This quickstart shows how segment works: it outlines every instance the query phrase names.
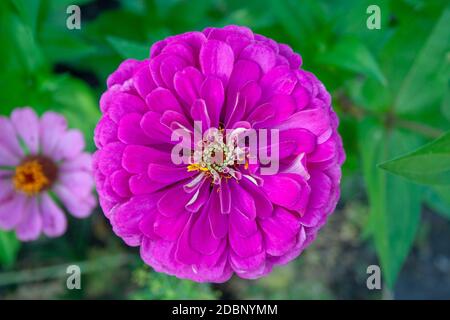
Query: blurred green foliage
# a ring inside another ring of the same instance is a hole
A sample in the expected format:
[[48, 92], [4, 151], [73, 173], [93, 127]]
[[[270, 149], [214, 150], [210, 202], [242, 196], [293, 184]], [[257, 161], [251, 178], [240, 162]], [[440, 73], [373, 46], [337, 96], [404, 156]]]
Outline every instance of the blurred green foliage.
[[146, 300], [171, 300], [175, 299], [188, 300], [196, 299], [201, 300], [219, 299], [220, 295], [218, 291], [212, 289], [210, 285], [203, 283], [198, 283], [188, 280], [184, 280], [151, 271], [149, 267], [145, 266], [137, 269], [134, 273], [134, 280], [140, 289], [131, 294], [131, 299]]
[[[312, 71], [322, 80], [333, 96], [333, 104], [340, 117], [340, 129], [347, 155], [343, 181], [356, 181], [362, 175], [369, 206], [369, 217], [361, 215], [359, 220], [367, 222], [362, 233], [373, 241], [388, 287], [393, 287], [404, 262], [412, 247], [420, 223], [423, 202], [446, 217], [450, 217], [449, 141], [450, 117], [450, 27], [450, 7], [447, 0], [380, 0], [323, 1], [307, 0], [246, 0], [125, 0], [108, 2], [85, 0], [8, 0], [0, 2], [0, 113], [7, 115], [16, 106], [31, 105], [40, 113], [53, 109], [66, 115], [71, 126], [81, 129], [85, 134], [90, 150], [94, 147], [92, 141], [93, 128], [100, 115], [97, 102], [105, 86], [105, 79], [124, 58], [145, 58], [153, 42], [172, 34], [230, 24], [246, 25], [257, 32], [290, 45], [302, 55], [305, 69]], [[180, 298], [218, 298], [207, 285], [198, 285], [138, 269], [135, 275], [142, 290], [132, 297], [157, 299]], [[17, 242], [8, 233], [0, 233], [0, 264], [11, 265], [18, 247]], [[82, 30], [67, 30], [66, 25], [66, 7], [71, 4], [81, 5]], [[371, 3], [381, 7], [381, 30], [369, 30], [366, 26], [366, 9]], [[343, 194], [342, 203], [352, 203], [361, 186], [354, 184]]]

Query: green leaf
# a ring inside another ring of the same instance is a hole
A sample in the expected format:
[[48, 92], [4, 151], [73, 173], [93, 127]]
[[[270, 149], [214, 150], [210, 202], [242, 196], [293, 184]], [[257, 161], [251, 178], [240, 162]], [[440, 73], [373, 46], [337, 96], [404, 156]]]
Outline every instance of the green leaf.
[[110, 36], [106, 38], [115, 51], [125, 59], [132, 58], [140, 60], [148, 58], [149, 54], [149, 50], [148, 46], [143, 45], [123, 39], [116, 37]]
[[439, 138], [412, 152], [381, 164], [378, 166], [390, 172], [404, 177], [416, 183], [434, 185], [446, 185], [450, 184], [450, 131]]
[[318, 57], [318, 62], [323, 63], [341, 68], [350, 71], [362, 74], [366, 76], [374, 79], [380, 82], [381, 84], [386, 85], [386, 79], [373, 55], [365, 45], [359, 40], [355, 38], [347, 38], [337, 42], [336, 46], [335, 46]]
[[449, 60], [448, 56], [450, 43], [450, 29], [447, 22], [450, 21], [450, 7], [446, 7], [441, 16], [436, 22], [431, 32], [423, 45], [418, 52], [413, 63], [401, 85], [394, 103], [394, 107], [398, 113], [406, 113], [416, 111], [428, 107], [442, 98], [445, 86], [448, 80]]
[[34, 36], [36, 35], [36, 31], [38, 22], [39, 13], [41, 6], [41, 0], [9, 0], [13, 5], [22, 19], [30, 28]]
[[82, 81], [67, 75], [53, 76], [45, 77], [40, 81], [36, 101], [33, 105], [35, 109], [42, 113], [48, 110], [52, 110], [63, 114], [67, 119], [70, 127], [79, 129], [83, 132], [88, 150], [94, 150], [94, 146], [92, 136], [96, 125], [100, 117], [100, 112], [98, 106], [97, 100], [92, 90]]
[[20, 247], [20, 243], [13, 232], [0, 231], [0, 266], [11, 267], [14, 263], [16, 259], [17, 254]]
[[46, 62], [38, 45], [32, 29], [28, 23], [21, 18], [13, 6], [9, 6], [9, 2], [0, 2], [0, 43], [2, 43], [2, 47], [0, 51], [0, 69], [4, 72], [20, 72], [25, 71], [31, 74], [41, 71], [47, 67]]
[[416, 146], [418, 142], [417, 138], [401, 131], [385, 131], [383, 127], [373, 120], [368, 119], [360, 124], [358, 137], [362, 156], [363, 170], [370, 206], [370, 231], [373, 237], [376, 250], [380, 261], [384, 279], [389, 287], [393, 288], [402, 266], [411, 248], [419, 225], [421, 204], [421, 187], [410, 183], [403, 179], [387, 173], [377, 168], [376, 164], [385, 159], [393, 157], [399, 152], [403, 152]]
[[427, 190], [425, 195], [428, 206], [435, 211], [440, 214], [444, 217], [450, 219], [450, 186], [433, 186]]

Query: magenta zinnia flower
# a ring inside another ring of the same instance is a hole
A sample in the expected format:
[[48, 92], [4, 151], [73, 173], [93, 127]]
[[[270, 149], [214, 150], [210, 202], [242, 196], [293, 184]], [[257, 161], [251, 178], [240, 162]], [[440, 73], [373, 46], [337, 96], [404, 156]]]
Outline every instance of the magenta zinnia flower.
[[46, 112], [40, 119], [30, 107], [14, 109], [10, 118], [0, 117], [0, 229], [7, 230], [15, 229], [17, 237], [21, 240], [28, 241], [37, 239], [42, 233], [50, 237], [56, 237], [61, 235], [65, 232], [67, 223], [64, 213], [55, 200], [57, 197], [72, 215], [79, 218], [88, 216], [96, 204], [96, 200], [92, 193], [94, 183], [91, 170], [91, 155], [84, 152], [84, 138], [79, 130], [68, 130], [65, 117], [53, 112]]
[[[94, 158], [94, 170], [101, 204], [115, 231], [129, 246], [139, 246], [143, 260], [158, 271], [197, 281], [224, 282], [234, 273], [244, 278], [257, 278], [269, 273], [274, 265], [284, 264], [297, 257], [312, 240], [335, 207], [339, 197], [339, 187], [344, 154], [340, 137], [337, 132], [338, 120], [331, 107], [330, 96], [321, 83], [313, 74], [300, 69], [302, 58], [288, 46], [256, 34], [244, 27], [230, 26], [221, 29], [208, 28], [201, 32], [191, 32], [170, 37], [152, 45], [149, 59], [139, 61], [130, 59], [123, 62], [107, 81], [108, 88], [101, 98], [100, 104], [103, 115], [96, 129], [95, 141], [99, 149]], [[270, 142], [265, 151], [278, 149], [279, 170], [274, 174], [262, 174], [265, 163], [251, 161], [256, 156], [246, 149], [242, 149], [230, 140], [220, 142], [218, 137], [227, 130], [244, 133], [252, 129], [279, 130], [279, 140]], [[175, 164], [172, 157], [174, 148], [180, 141], [173, 141], [173, 133], [180, 130], [189, 136], [209, 128], [217, 128], [216, 134], [200, 141], [201, 158], [194, 158], [196, 143], [186, 143], [180, 150], [192, 155], [189, 163]], [[220, 152], [223, 161], [216, 161], [215, 154]], [[238, 156], [244, 156], [244, 163], [237, 163]], [[201, 120], [200, 128], [194, 124]]]

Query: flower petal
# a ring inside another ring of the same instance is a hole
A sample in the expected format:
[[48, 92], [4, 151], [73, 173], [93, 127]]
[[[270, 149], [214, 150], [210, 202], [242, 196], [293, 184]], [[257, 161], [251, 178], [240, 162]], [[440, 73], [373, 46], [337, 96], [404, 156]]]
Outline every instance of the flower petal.
[[17, 193], [13, 193], [7, 198], [0, 202], [0, 228], [6, 230], [10, 230], [16, 227], [21, 220], [24, 215], [25, 205], [27, 199], [25, 195]]
[[67, 220], [63, 211], [51, 198], [48, 194], [42, 194], [40, 205], [40, 211], [42, 215], [42, 229], [45, 235], [49, 237], [57, 237], [62, 235], [66, 231], [67, 225]]
[[17, 135], [13, 125], [9, 119], [3, 116], [0, 116], [0, 144], [11, 153], [15, 156], [20, 157], [23, 155], [23, 151], [19, 143]]
[[41, 232], [42, 228], [42, 221], [39, 204], [37, 198], [33, 197], [34, 198], [29, 198], [25, 205], [24, 210], [24, 214], [20, 223], [16, 228], [16, 234], [19, 240], [24, 241], [29, 241], [36, 240], [39, 236]]
[[214, 76], [222, 80], [223, 83], [226, 84], [233, 70], [234, 58], [233, 51], [229, 45], [224, 42], [216, 40], [207, 40], [202, 46], [199, 57], [200, 61], [201, 70], [205, 76]]
[[11, 120], [15, 128], [17, 133], [27, 146], [32, 154], [37, 154], [39, 147], [39, 119], [37, 115], [34, 110], [29, 107], [24, 108], [18, 108], [14, 110], [11, 114]]

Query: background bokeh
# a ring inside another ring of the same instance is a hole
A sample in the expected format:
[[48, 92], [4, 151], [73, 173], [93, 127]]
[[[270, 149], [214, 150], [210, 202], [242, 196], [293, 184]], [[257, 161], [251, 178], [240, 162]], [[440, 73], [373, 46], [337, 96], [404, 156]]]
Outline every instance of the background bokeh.
[[[441, 136], [450, 129], [450, 7], [445, 0], [348, 1], [284, 0], [140, 0], [106, 1], [74, 0], [5, 0], [0, 2], [0, 114], [7, 115], [17, 106], [31, 105], [39, 114], [49, 109], [61, 112], [68, 118], [70, 126], [83, 130], [90, 150], [94, 150], [93, 129], [99, 117], [98, 100], [105, 87], [106, 78], [124, 58], [146, 58], [152, 43], [172, 34], [230, 24], [244, 25], [277, 41], [290, 44], [303, 58], [303, 68], [314, 72], [332, 94], [334, 107], [340, 118], [340, 129], [347, 155], [342, 182], [342, 197], [337, 209], [312, 245], [294, 262], [278, 268], [268, 277], [254, 281], [235, 279], [220, 285], [199, 284], [153, 272], [141, 262], [137, 249], [128, 247], [114, 235], [108, 222], [99, 208], [88, 220], [69, 220], [68, 232], [59, 239], [42, 239], [32, 243], [18, 243], [13, 233], [0, 232], [0, 298], [97, 299], [334, 299], [427, 298], [450, 299], [450, 179], [450, 175], [449, 138], [439, 151], [442, 156], [440, 179], [419, 184], [384, 170], [377, 165], [413, 150]], [[67, 264], [79, 264], [83, 272], [82, 290], [67, 290], [65, 285]], [[366, 268], [374, 263], [382, 267], [383, 290], [368, 290]], [[81, 30], [70, 30], [66, 28], [67, 6], [77, 4], [81, 9]], [[366, 8], [373, 3], [381, 8], [381, 30], [368, 30]], [[414, 170], [436, 169], [432, 156], [425, 156], [411, 165]], [[402, 175], [403, 162], [385, 167]]]

